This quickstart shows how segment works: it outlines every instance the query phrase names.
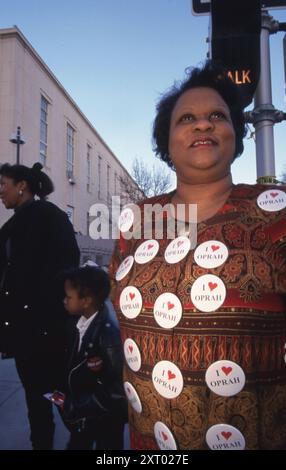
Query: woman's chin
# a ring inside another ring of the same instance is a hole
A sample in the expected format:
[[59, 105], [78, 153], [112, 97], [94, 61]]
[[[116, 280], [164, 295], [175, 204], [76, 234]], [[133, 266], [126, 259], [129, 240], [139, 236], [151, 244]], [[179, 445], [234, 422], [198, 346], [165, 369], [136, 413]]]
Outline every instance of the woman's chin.
[[192, 161], [189, 165], [182, 169], [180, 173], [187, 176], [188, 175], [193, 176], [198, 175], [201, 173], [216, 171], [215, 170], [220, 160], [216, 159], [202, 159], [195, 161], [197, 160]]
[[211, 154], [206, 152], [205, 154], [195, 155], [193, 154], [191, 158], [190, 156], [189, 164], [191, 168], [198, 169], [198, 170], [203, 169], [207, 169], [211, 168], [220, 162], [222, 160], [217, 156], [219, 155]]

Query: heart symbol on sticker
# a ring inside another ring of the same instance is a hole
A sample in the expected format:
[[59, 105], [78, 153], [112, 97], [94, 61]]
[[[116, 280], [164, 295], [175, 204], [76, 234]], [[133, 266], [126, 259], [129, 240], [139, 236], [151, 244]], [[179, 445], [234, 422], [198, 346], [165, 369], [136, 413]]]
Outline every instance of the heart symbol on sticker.
[[148, 250], [152, 248], [154, 245], [153, 244], [149, 244], [147, 247]]
[[232, 433], [233, 432], [227, 432], [223, 431], [222, 433], [221, 431], [222, 436], [227, 440], [231, 437]]
[[211, 247], [213, 251], [213, 252], [218, 250], [220, 247], [216, 245], [211, 245]]
[[129, 387], [127, 387], [127, 390], [130, 395], [131, 393], [131, 391]]
[[168, 440], [168, 436], [166, 433], [165, 434], [163, 430], [162, 433], [162, 434], [164, 441]]
[[177, 246], [180, 247], [183, 243], [184, 245], [184, 241], [180, 240], [182, 241], [178, 241], [177, 244]]
[[133, 346], [129, 345], [128, 348], [131, 353], [133, 352]]
[[129, 293], [129, 296], [131, 300], [133, 300], [135, 296], [135, 293]]
[[167, 306], [168, 304], [168, 310], [172, 309], [173, 307], [174, 309], [174, 304], [169, 301], [168, 300]]
[[209, 282], [208, 285], [211, 291], [215, 289], [217, 287], [217, 283], [215, 283]]
[[232, 371], [232, 367], [225, 367], [225, 366], [221, 368], [225, 375], [230, 375], [228, 374]]
[[168, 379], [170, 380], [175, 378], [177, 376], [169, 370], [168, 371]]
[[278, 194], [277, 192], [272, 192], [270, 193], [271, 197], [275, 198]]

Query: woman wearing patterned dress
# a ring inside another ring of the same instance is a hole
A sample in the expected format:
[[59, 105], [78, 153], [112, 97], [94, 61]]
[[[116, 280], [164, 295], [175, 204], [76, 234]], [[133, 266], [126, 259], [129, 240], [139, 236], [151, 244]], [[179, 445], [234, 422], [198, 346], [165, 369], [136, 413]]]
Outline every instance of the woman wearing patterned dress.
[[[129, 401], [130, 444], [133, 449], [214, 449], [283, 449], [286, 445], [286, 186], [232, 184], [231, 163], [242, 153], [245, 128], [242, 108], [237, 88], [228, 77], [209, 62], [201, 69], [194, 69], [188, 79], [172, 89], [158, 104], [153, 134], [156, 154], [177, 172], [177, 189], [168, 194], [143, 201], [140, 205], [140, 223], [130, 208], [122, 213], [120, 239], [115, 249], [110, 269], [113, 282], [113, 299], [120, 322], [126, 362], [124, 375], [126, 395]], [[168, 207], [174, 207], [173, 220], [179, 219], [179, 206], [183, 205], [187, 212], [188, 204], [197, 206], [196, 244], [194, 240], [194, 224], [190, 223], [170, 236], [168, 226], [172, 220]], [[163, 223], [163, 235], [158, 237], [153, 216], [152, 233], [146, 238], [142, 230], [146, 220], [145, 204], [160, 206]], [[132, 223], [133, 237], [125, 236]], [[131, 223], [126, 225], [126, 213]]]

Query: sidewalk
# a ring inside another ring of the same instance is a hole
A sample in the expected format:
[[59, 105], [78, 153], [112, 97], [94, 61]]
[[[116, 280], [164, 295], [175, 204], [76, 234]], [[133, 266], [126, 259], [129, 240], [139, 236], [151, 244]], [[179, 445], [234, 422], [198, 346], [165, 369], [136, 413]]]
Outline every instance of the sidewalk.
[[[13, 359], [4, 360], [0, 359], [0, 450], [31, 450], [31, 446], [29, 438], [29, 428], [23, 388], [18, 378]], [[68, 439], [68, 432], [64, 426], [57, 411], [55, 409], [55, 415], [56, 428], [54, 444], [54, 448], [58, 450], [65, 449], [66, 443]]]
[[[23, 388], [18, 378], [13, 359], [2, 360], [0, 357], [0, 450], [31, 450], [31, 446], [29, 438], [29, 425], [27, 415]], [[56, 408], [54, 413], [56, 426], [54, 445], [54, 450], [63, 450], [65, 449], [69, 434], [62, 422]], [[129, 449], [128, 425], [125, 428], [125, 450]]]

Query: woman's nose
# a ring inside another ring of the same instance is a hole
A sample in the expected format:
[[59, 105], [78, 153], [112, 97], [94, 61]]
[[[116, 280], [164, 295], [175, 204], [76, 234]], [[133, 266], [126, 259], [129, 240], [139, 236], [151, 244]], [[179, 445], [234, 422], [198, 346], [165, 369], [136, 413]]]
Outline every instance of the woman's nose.
[[197, 117], [196, 121], [195, 122], [194, 129], [201, 131], [204, 131], [213, 129], [213, 124], [208, 117]]

